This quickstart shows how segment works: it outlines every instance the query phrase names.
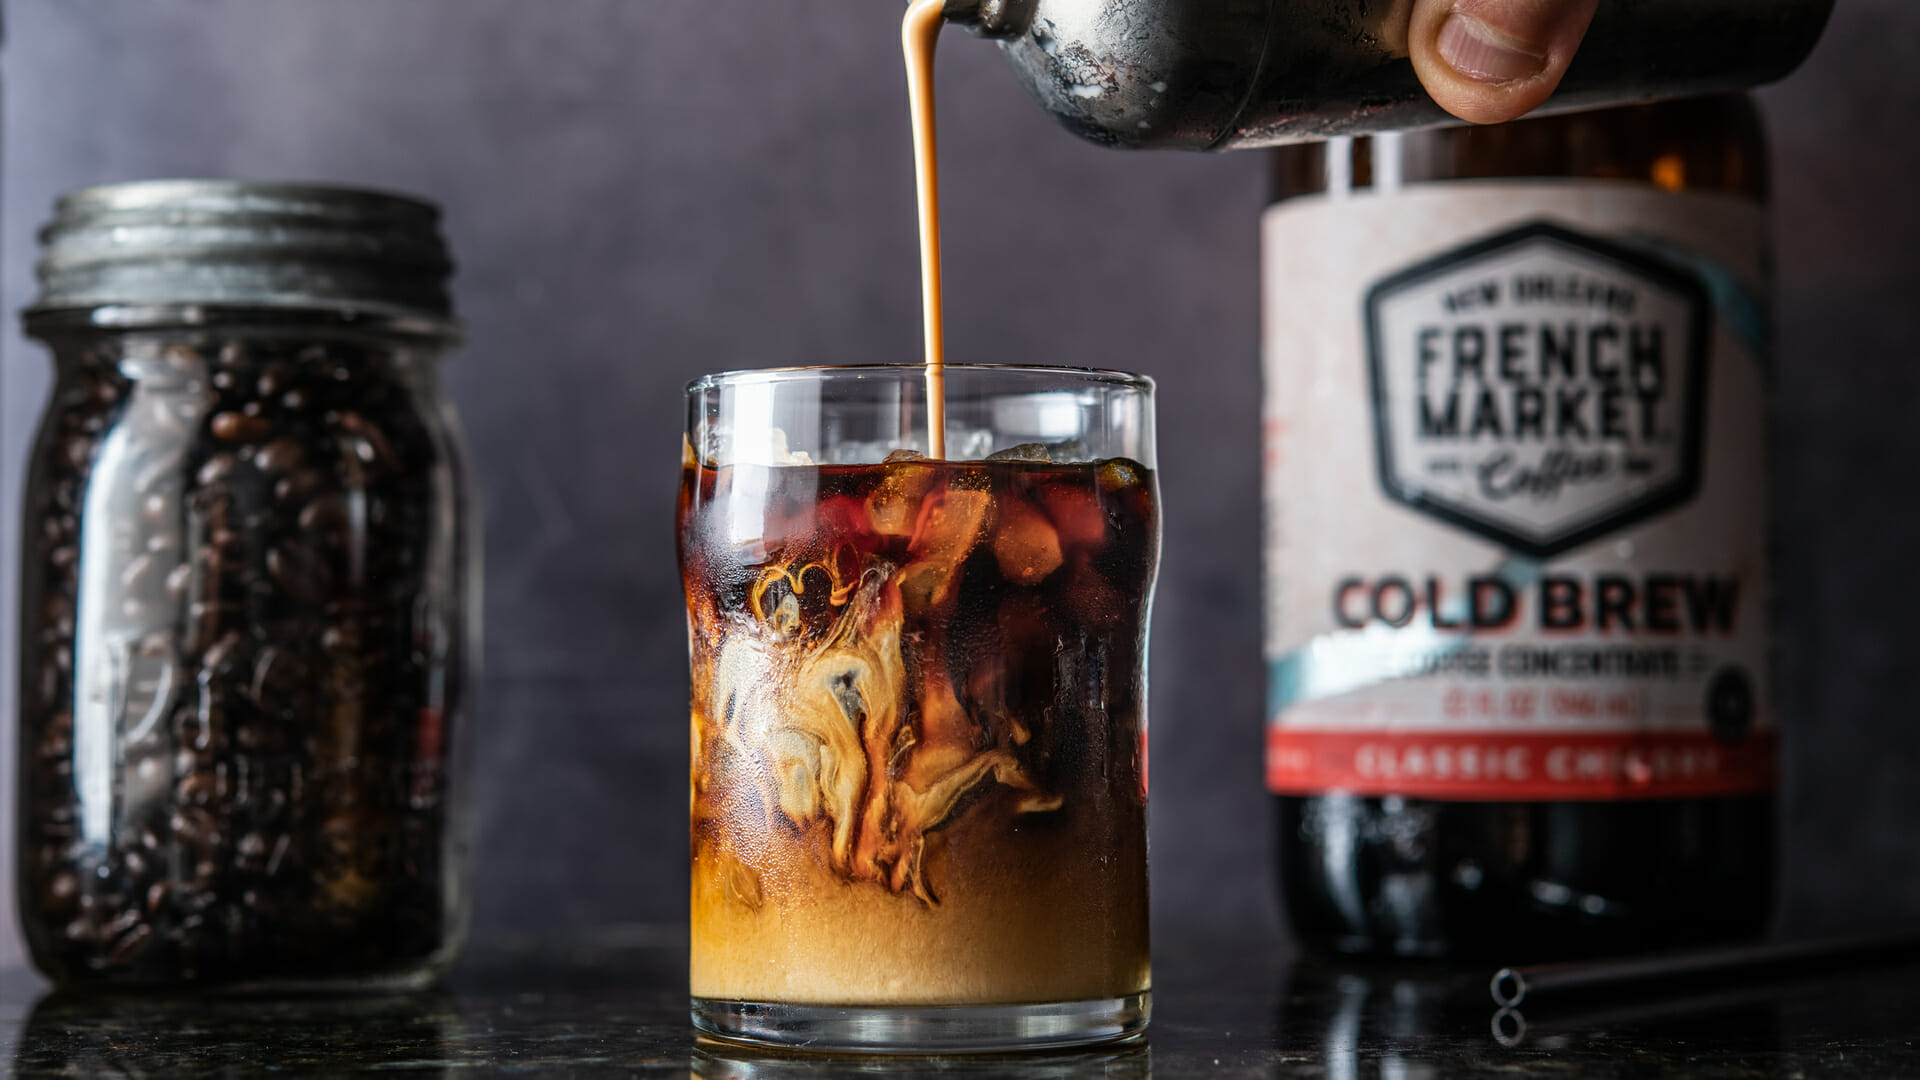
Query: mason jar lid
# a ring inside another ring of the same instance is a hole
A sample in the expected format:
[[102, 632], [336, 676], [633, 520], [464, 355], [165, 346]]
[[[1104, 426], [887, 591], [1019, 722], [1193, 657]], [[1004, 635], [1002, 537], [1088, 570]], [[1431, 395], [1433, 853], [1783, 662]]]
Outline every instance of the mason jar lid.
[[42, 292], [27, 310], [28, 315], [112, 305], [144, 306], [213, 305], [315, 308], [453, 320], [447, 282], [453, 268], [440, 228], [440, 213], [432, 203], [400, 195], [333, 185], [206, 180], [148, 180], [76, 189], [58, 198], [52, 220], [39, 232], [43, 254], [36, 268]]

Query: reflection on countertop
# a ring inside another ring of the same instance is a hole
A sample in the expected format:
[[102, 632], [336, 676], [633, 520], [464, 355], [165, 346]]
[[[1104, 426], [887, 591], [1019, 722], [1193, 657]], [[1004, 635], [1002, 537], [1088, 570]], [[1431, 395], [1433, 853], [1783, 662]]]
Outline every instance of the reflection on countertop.
[[1334, 966], [1294, 957], [1284, 943], [1264, 935], [1161, 935], [1157, 957], [1156, 1018], [1147, 1043], [1090, 1051], [1021, 1057], [902, 1059], [779, 1054], [695, 1041], [687, 1024], [682, 936], [668, 927], [577, 939], [519, 942], [474, 952], [443, 989], [406, 996], [275, 998], [252, 996], [89, 997], [52, 993], [25, 971], [0, 972], [0, 1048], [17, 1076], [333, 1074], [400, 1071], [414, 1075], [559, 1074], [754, 1080], [871, 1075], [1060, 1080], [1165, 1077], [1393, 1077], [1411, 1080], [1468, 1075], [1617, 1077], [1651, 1075], [1690, 1077], [1885, 1076], [1920, 1074], [1920, 966], [1889, 967], [1809, 980], [1752, 983], [1666, 996], [1642, 989], [1624, 1000], [1497, 1015], [1487, 994], [1487, 970]]

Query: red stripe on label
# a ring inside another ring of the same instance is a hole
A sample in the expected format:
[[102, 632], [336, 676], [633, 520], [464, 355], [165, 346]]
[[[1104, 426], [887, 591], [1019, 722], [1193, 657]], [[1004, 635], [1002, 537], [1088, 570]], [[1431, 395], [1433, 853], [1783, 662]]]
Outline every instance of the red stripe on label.
[[1735, 746], [1724, 745], [1706, 732], [1630, 733], [1395, 732], [1299, 731], [1277, 726], [1269, 729], [1267, 767], [1269, 788], [1274, 794], [1301, 795], [1340, 791], [1363, 795], [1390, 795], [1453, 800], [1594, 801], [1772, 793], [1778, 786], [1777, 732], [1770, 729], [1753, 732]]

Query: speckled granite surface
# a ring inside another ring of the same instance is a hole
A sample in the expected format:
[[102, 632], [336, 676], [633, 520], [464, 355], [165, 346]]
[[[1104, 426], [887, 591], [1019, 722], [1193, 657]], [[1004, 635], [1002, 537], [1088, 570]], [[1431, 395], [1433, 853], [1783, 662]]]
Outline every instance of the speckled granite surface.
[[1295, 960], [1272, 941], [1160, 941], [1156, 1017], [1147, 1045], [1100, 1052], [1019, 1059], [874, 1060], [786, 1057], [695, 1045], [686, 1023], [682, 951], [666, 932], [488, 950], [469, 957], [445, 988], [417, 995], [344, 999], [83, 998], [53, 995], [26, 971], [0, 974], [0, 1047], [16, 1076], [333, 1075], [366, 1072], [459, 1076], [482, 1074], [746, 1078], [937, 1075], [978, 1077], [1396, 1077], [1791, 1077], [1920, 1075], [1920, 967], [1892, 967], [1797, 982], [1759, 983], [1660, 997], [1645, 992], [1611, 1002], [1528, 1015], [1523, 1032], [1509, 1017], [1497, 1038], [1483, 970], [1417, 973], [1327, 968]]

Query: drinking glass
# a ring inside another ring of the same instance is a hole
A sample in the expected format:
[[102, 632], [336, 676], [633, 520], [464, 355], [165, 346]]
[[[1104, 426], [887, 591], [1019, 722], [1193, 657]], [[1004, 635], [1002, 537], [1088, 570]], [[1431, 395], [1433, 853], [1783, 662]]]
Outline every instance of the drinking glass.
[[691, 383], [678, 524], [691, 653], [692, 1021], [702, 1034], [747, 1042], [874, 1051], [998, 1050], [1111, 1042], [1140, 1034], [1150, 1015], [1146, 812], [1147, 634], [1159, 546], [1151, 381], [1125, 373], [1032, 367], [947, 367], [944, 380], [947, 460], [925, 458], [928, 379], [918, 367], [872, 366], [734, 372]]

